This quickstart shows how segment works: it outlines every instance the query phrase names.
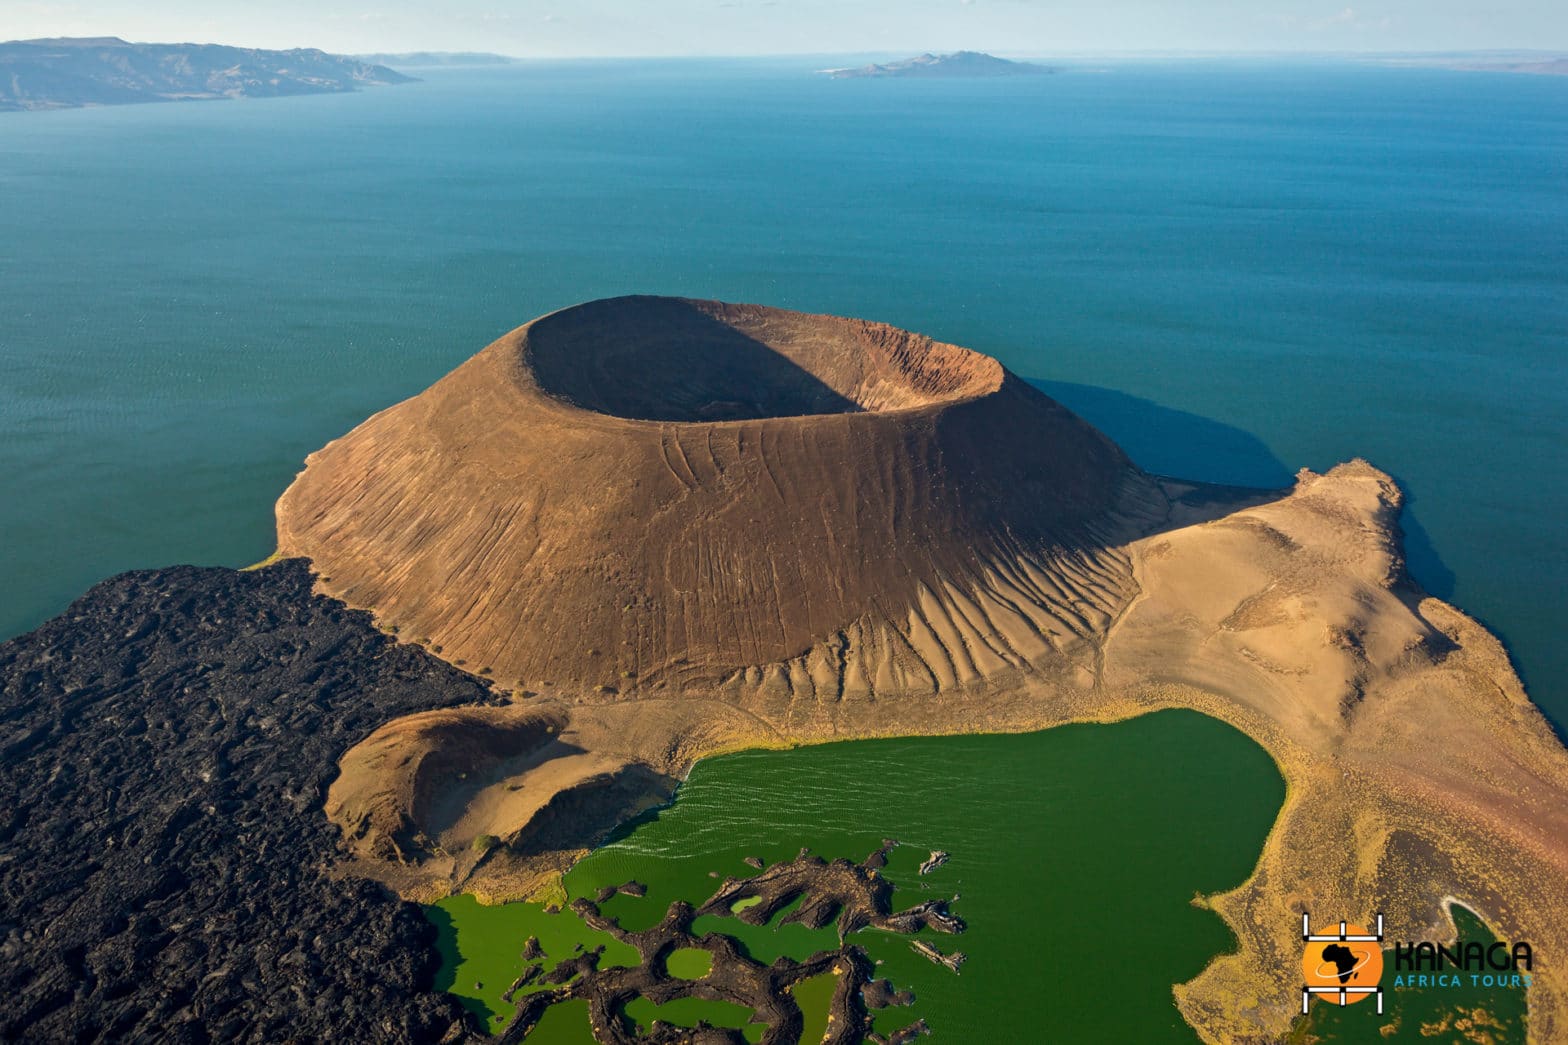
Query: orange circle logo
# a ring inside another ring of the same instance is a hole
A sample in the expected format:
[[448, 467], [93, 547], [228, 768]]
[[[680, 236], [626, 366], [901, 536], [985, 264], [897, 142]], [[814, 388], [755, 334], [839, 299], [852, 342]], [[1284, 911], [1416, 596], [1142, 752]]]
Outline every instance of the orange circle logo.
[[[1384, 962], [1381, 946], [1373, 940], [1333, 939], [1327, 941], [1315, 940], [1306, 943], [1302, 961], [1304, 983], [1311, 993], [1326, 1001], [1341, 1005], [1352, 1004], [1371, 996], [1381, 979]], [[1343, 935], [1350, 937], [1371, 937], [1362, 925], [1345, 925]]]

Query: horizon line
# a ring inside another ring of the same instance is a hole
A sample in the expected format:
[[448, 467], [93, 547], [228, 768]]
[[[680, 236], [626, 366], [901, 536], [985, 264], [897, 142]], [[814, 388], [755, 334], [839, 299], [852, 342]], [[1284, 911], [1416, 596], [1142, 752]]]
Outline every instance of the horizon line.
[[1376, 58], [1515, 57], [1568, 57], [1568, 49], [1533, 47], [1508, 47], [1396, 50], [1366, 50], [1287, 48], [1226, 49], [1180, 48], [1169, 49], [1151, 48], [1125, 49], [1083, 48], [1037, 51], [1015, 50], [984, 51], [974, 47], [961, 47], [954, 50], [931, 48], [922, 49], [749, 52], [701, 52], [637, 54], [621, 53], [513, 54], [479, 48], [423, 48], [395, 49], [385, 47], [336, 51], [313, 45], [266, 47], [213, 40], [132, 40], [113, 34], [86, 36], [43, 36], [0, 41], [0, 46], [61, 41], [115, 41], [138, 46], [222, 46], [258, 50], [312, 50], [349, 57], [368, 55], [483, 55], [517, 61], [586, 60], [692, 60], [861, 58], [921, 54], [944, 55], [967, 52], [1017, 58], [1238, 58], [1261, 57]]

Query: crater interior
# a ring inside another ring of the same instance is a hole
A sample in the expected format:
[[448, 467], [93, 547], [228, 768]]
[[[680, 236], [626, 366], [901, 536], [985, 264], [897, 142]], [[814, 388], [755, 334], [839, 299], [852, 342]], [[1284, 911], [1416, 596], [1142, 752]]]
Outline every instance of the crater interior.
[[554, 314], [532, 325], [523, 357], [527, 375], [543, 393], [588, 411], [635, 420], [691, 423], [898, 410], [985, 395], [1001, 385], [1002, 368], [987, 356], [918, 335], [856, 320], [818, 317], [738, 305], [670, 298], [630, 297], [586, 303]]

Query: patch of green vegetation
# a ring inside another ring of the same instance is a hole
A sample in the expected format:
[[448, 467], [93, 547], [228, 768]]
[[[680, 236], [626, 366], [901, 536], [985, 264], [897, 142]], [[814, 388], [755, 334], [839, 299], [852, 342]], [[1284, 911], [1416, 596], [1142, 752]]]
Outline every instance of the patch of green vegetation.
[[275, 550], [264, 559], [248, 566], [241, 568], [241, 572], [247, 572], [259, 570], [283, 560], [283, 556], [280, 550]]
[[530, 901], [544, 907], [552, 907], [562, 908], [566, 907], [570, 900], [562, 878], [558, 876], [545, 885], [540, 887], [529, 897]]
[[474, 838], [471, 847], [474, 851], [482, 854], [487, 853], [501, 844], [501, 840], [497, 836], [490, 834], [482, 834]]

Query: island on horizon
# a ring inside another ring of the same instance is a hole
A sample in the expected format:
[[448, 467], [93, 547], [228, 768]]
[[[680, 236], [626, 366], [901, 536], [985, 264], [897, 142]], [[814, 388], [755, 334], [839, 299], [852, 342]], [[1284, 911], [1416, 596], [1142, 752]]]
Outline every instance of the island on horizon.
[[1032, 63], [1003, 59], [983, 52], [960, 51], [942, 55], [927, 53], [897, 62], [820, 70], [824, 74], [834, 79], [869, 78], [973, 78], [1047, 74], [1055, 72], [1053, 68]]
[[159, 102], [351, 92], [361, 87], [411, 83], [416, 79], [382, 65], [314, 49], [269, 50], [212, 44], [174, 44], [132, 43], [116, 37], [35, 39], [0, 43], [0, 112]]
[[418, 68], [457, 67], [516, 64], [517, 59], [497, 53], [479, 52], [414, 51], [389, 53], [385, 52], [357, 54], [351, 57], [363, 62], [391, 68]]
[[1568, 54], [1548, 51], [1532, 51], [1495, 50], [1485, 51], [1406, 53], [1368, 56], [1371, 60], [1387, 66], [1407, 68], [1434, 68], [1473, 72], [1491, 72], [1554, 76], [1568, 76]]

